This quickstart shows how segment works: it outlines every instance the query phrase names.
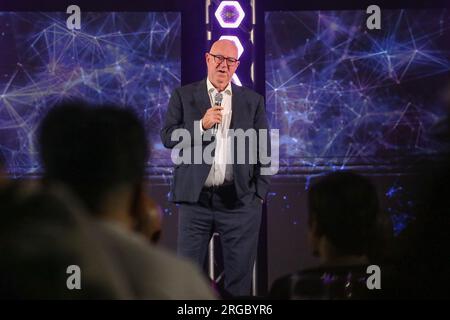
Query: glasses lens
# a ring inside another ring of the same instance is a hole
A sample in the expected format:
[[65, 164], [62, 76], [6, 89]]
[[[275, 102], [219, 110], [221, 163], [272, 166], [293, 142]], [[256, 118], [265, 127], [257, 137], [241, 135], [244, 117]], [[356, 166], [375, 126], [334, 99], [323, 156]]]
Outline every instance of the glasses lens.
[[224, 57], [219, 55], [215, 56], [217, 55], [213, 55], [214, 59], [215, 62], [218, 63], [222, 63], [224, 59]]
[[233, 66], [236, 62], [238, 60], [236, 60], [232, 58], [228, 58], [227, 61], [228, 66]]

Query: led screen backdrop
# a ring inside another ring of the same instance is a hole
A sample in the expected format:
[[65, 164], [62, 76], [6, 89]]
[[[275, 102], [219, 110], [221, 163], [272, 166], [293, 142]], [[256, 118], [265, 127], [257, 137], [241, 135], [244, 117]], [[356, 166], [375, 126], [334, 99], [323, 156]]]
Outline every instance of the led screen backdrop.
[[81, 30], [68, 30], [66, 26], [67, 14], [60, 12], [34, 13], [17, 12], [0, 13], [0, 151], [6, 159], [10, 173], [15, 176], [42, 172], [40, 165], [35, 144], [36, 131], [40, 121], [50, 106], [68, 97], [81, 97], [93, 103], [111, 103], [125, 105], [135, 109], [137, 113], [144, 121], [153, 145], [153, 153], [149, 163], [152, 167], [167, 163], [170, 153], [162, 148], [159, 138], [159, 130], [171, 91], [180, 84], [180, 46], [181, 22], [179, 13], [109, 12], [82, 12], [81, 21]]
[[391, 10], [383, 10], [381, 30], [366, 30], [367, 15], [364, 10], [354, 11], [267, 12], [265, 16], [266, 44], [266, 101], [272, 127], [280, 129], [280, 156], [282, 165], [291, 166], [343, 165], [397, 163], [413, 160], [422, 155], [433, 155], [443, 148], [433, 136], [433, 129], [445, 112], [439, 98], [449, 78], [450, 64], [450, 18], [448, 10]]

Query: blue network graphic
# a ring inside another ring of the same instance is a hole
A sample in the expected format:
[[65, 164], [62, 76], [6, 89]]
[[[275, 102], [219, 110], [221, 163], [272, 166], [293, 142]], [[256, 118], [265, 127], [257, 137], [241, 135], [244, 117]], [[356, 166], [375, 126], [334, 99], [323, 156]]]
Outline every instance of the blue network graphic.
[[433, 135], [434, 126], [444, 117], [445, 110], [439, 99], [450, 78], [450, 18], [448, 10], [401, 10], [393, 11], [383, 10], [381, 30], [367, 30], [366, 24], [367, 15], [364, 10], [353, 11], [268, 12], [265, 17], [266, 39], [266, 102], [272, 128], [280, 128], [280, 165], [288, 167], [336, 166], [340, 168], [353, 165], [375, 165], [410, 162], [421, 156], [437, 155], [444, 147]]
[[163, 149], [159, 141], [159, 131], [171, 91], [180, 84], [181, 24], [179, 13], [103, 12], [82, 12], [81, 21], [81, 30], [68, 30], [66, 26], [67, 14], [58, 12], [36, 13], [23, 13], [3, 12], [0, 21], [0, 115], [0, 151], [6, 159], [10, 174], [16, 176], [41, 173], [35, 138], [39, 123], [50, 107], [68, 97], [80, 97], [94, 103], [113, 103], [133, 108], [145, 123], [153, 148], [149, 166], [157, 166], [166, 163], [171, 154]]

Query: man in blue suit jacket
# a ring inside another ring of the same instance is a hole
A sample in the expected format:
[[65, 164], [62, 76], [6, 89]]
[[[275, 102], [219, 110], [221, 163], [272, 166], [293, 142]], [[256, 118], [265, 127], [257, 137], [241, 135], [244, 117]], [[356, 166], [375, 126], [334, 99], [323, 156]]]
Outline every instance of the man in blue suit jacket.
[[[164, 125], [161, 131], [161, 138], [165, 147], [178, 149], [183, 159], [188, 160], [175, 166], [173, 183], [171, 193], [171, 201], [179, 204], [178, 252], [183, 256], [190, 258], [203, 267], [206, 257], [209, 240], [214, 232], [219, 232], [223, 251], [225, 291], [232, 296], [246, 296], [250, 294], [252, 270], [256, 255], [261, 218], [261, 207], [269, 187], [269, 176], [264, 170], [271, 165], [261, 159], [261, 152], [270, 150], [268, 126], [263, 97], [252, 90], [232, 84], [231, 79], [239, 64], [237, 46], [230, 40], [219, 40], [212, 45], [210, 52], [205, 54], [208, 71], [207, 79], [176, 89], [170, 99]], [[239, 145], [230, 132], [241, 128], [245, 132], [256, 132], [256, 142], [249, 138], [247, 144]], [[185, 142], [179, 140], [181, 130], [192, 138]], [[208, 149], [212, 150], [211, 157], [212, 161], [207, 161], [203, 155]], [[195, 154], [202, 155], [201, 159], [195, 159]], [[237, 159], [245, 154], [245, 161]], [[257, 161], [251, 161], [253, 153]]]

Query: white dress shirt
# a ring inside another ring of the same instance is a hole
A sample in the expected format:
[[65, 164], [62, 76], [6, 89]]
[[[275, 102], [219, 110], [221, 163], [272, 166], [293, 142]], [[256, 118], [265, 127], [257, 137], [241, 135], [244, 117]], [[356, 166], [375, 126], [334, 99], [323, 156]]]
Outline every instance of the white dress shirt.
[[[218, 129], [215, 136], [216, 144], [214, 157], [212, 166], [208, 176], [205, 182], [205, 187], [218, 186], [231, 183], [233, 180], [233, 169], [231, 159], [231, 147], [232, 139], [228, 135], [232, 114], [232, 89], [230, 82], [223, 92], [223, 98], [221, 106], [223, 107], [222, 114], [222, 122], [218, 125]], [[214, 98], [218, 91], [212, 84], [207, 77], [207, 86], [208, 94], [210, 98], [211, 106], [214, 106]], [[204, 132], [201, 121], [200, 122], [200, 132]]]

